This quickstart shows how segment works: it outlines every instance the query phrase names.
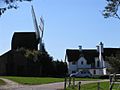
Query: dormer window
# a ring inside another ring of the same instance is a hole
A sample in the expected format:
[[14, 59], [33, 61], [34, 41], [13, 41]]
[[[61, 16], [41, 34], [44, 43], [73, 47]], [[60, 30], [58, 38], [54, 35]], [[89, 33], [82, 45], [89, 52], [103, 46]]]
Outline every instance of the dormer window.
[[85, 62], [81, 61], [81, 65], [83, 65], [83, 63]]

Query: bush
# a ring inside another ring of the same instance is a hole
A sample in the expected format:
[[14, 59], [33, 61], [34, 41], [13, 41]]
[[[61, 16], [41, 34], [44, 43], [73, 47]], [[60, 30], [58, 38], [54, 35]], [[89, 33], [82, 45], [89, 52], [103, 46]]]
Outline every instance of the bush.
[[109, 75], [103, 75], [98, 78], [102, 79], [109, 79]]

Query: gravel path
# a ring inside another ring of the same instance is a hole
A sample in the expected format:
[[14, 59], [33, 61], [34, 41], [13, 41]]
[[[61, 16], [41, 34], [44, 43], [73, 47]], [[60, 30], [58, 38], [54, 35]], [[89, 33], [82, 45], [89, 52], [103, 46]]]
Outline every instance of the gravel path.
[[[0, 79], [5, 81], [7, 84], [5, 85], [0, 86], [0, 90], [59, 90], [64, 88], [64, 82], [54, 83], [39, 85], [22, 85], [7, 79], [1, 78]], [[107, 80], [102, 80], [98, 81], [81, 81], [81, 84], [85, 84], [99, 82], [109, 81]], [[78, 82], [79, 81], [75, 82], [78, 83]]]
[[0, 90], [15, 90], [15, 88], [20, 88], [24, 87], [24, 86], [10, 80], [4, 78], [0, 78], [2, 80], [6, 82], [6, 85], [4, 85], [0, 86]]
[[0, 90], [54, 90], [63, 89], [64, 82], [63, 84], [63, 82], [55, 83], [46, 84], [40, 85], [22, 85], [12, 81], [4, 78], [0, 78], [2, 80], [6, 82], [6, 85], [4, 85], [0, 86]]

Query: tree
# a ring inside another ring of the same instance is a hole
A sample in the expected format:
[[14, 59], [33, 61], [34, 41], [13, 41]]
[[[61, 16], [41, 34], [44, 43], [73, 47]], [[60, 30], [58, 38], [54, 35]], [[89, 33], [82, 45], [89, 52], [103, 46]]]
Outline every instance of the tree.
[[107, 5], [103, 11], [103, 15], [105, 18], [114, 17], [120, 19], [118, 12], [118, 9], [120, 5], [120, 0], [105, 0], [107, 1]]
[[106, 59], [110, 65], [111, 67], [110, 69], [109, 67], [109, 71], [112, 73], [120, 73], [120, 53], [118, 53], [109, 57], [106, 57]]
[[0, 4], [3, 3], [4, 3], [4, 7], [0, 7], [0, 16], [8, 9], [13, 9], [11, 8], [17, 9], [18, 7], [17, 3], [19, 2], [28, 1], [29, 1], [29, 2], [33, 0], [2, 0]]
[[62, 61], [56, 60], [54, 62], [53, 60], [55, 70], [54, 75], [57, 77], [64, 77], [68, 71], [67, 64], [61, 60]]
[[[36, 50], [31, 50], [23, 48], [19, 48], [15, 50], [17, 52], [23, 57], [25, 58], [22, 60], [27, 60], [23, 62], [26, 62], [24, 67], [22, 71], [23, 72], [19, 71], [21, 70], [17, 71], [16, 75], [29, 76], [40, 76], [51, 77], [49, 76], [56, 77], [64, 77], [68, 71], [67, 64], [68, 63], [66, 63], [61, 60], [62, 61], [56, 60], [54, 62], [53, 57], [50, 56], [46, 50], [42, 51], [43, 52]], [[20, 69], [22, 68], [19, 68], [19, 66], [16, 67]]]

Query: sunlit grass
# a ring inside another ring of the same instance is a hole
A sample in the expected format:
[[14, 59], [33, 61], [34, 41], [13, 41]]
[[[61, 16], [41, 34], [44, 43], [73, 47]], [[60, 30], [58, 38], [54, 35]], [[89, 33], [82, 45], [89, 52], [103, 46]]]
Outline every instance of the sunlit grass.
[[[64, 82], [64, 78], [59, 78], [45, 77], [25, 77], [11, 76], [3, 76], [3, 78], [6, 78], [21, 84], [34, 85], [45, 84], [59, 82]], [[99, 80], [100, 79], [86, 78], [75, 78], [76, 81], [88, 80], [86, 81], [93, 80], [91, 81], [95, 80]], [[67, 78], [67, 80], [68, 80], [68, 79]]]
[[13, 81], [17, 82], [21, 84], [33, 85], [44, 84], [52, 83], [59, 82], [63, 82], [64, 80], [64, 78], [58, 78], [44, 77], [24, 77], [10, 76], [4, 76], [3, 78], [9, 79]]

